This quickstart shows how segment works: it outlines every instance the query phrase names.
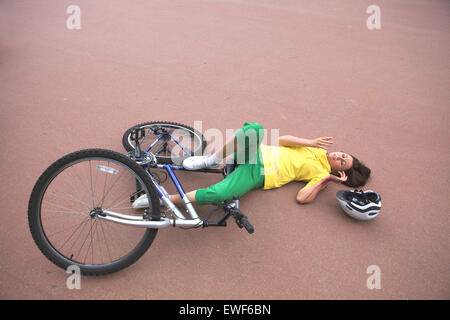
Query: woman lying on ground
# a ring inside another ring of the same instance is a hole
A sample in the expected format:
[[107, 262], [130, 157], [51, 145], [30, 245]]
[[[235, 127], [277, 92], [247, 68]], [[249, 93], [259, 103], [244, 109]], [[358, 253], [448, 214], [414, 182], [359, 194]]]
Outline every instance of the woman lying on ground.
[[[216, 205], [226, 200], [230, 200], [235, 196], [239, 197], [256, 188], [270, 189], [280, 187], [292, 181], [303, 181], [308, 183], [295, 195], [297, 202], [303, 204], [313, 201], [321, 190], [330, 182], [342, 183], [350, 187], [356, 188], [364, 186], [370, 175], [370, 169], [363, 165], [356, 157], [344, 152], [334, 152], [328, 153], [325, 149], [332, 145], [332, 137], [324, 137], [310, 140], [291, 136], [281, 136], [278, 142], [280, 146], [268, 146], [260, 143], [264, 136], [264, 128], [258, 123], [252, 123], [246, 122], [242, 128], [235, 132], [234, 137], [213, 154], [206, 156], [195, 156], [187, 158], [183, 161], [183, 166], [189, 170], [216, 167], [227, 157], [232, 154], [238, 167], [221, 181], [208, 187], [191, 191], [186, 194], [191, 202], [199, 205], [212, 204]], [[134, 208], [148, 207], [148, 202], [145, 195], [136, 200], [133, 204]], [[175, 204], [182, 204], [179, 194], [170, 195], [170, 200]]]

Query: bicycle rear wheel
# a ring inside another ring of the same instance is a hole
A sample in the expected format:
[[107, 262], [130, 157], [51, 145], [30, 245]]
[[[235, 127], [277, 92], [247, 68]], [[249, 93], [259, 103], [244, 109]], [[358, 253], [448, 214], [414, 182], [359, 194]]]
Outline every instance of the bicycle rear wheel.
[[125, 156], [114, 151], [99, 149], [86, 149], [69, 154], [53, 163], [41, 176], [34, 187], [30, 198], [28, 212], [29, 225], [34, 241], [45, 256], [59, 267], [66, 269], [71, 265], [77, 265], [83, 275], [100, 275], [118, 271], [132, 264], [144, 254], [152, 243], [157, 233], [157, 229], [138, 228], [106, 221], [96, 217], [104, 210], [145, 218], [143, 210], [137, 211], [131, 208], [130, 196], [136, 189], [136, 180], [140, 183], [149, 200], [149, 212], [152, 216], [159, 215], [160, 209], [159, 201], [155, 188], [144, 169]]
[[[174, 164], [181, 165], [183, 160], [187, 157], [194, 155], [201, 155], [206, 146], [206, 142], [202, 134], [191, 127], [178, 123], [163, 121], [155, 121], [153, 122], [147, 122], [139, 124], [130, 128], [123, 134], [122, 143], [126, 151], [134, 150], [134, 144], [131, 138], [132, 131], [137, 128], [144, 129], [145, 134], [139, 141], [142, 150], [145, 151], [150, 148], [149, 152], [154, 153], [159, 163], [166, 164]], [[163, 133], [164, 131], [168, 134]]]

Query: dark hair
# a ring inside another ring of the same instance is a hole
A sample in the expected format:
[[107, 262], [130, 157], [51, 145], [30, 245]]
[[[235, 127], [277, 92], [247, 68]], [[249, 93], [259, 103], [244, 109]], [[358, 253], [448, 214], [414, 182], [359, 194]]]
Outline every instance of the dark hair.
[[356, 188], [364, 186], [368, 180], [370, 176], [371, 170], [367, 167], [355, 157], [352, 154], [353, 162], [352, 168], [351, 168], [344, 172], [347, 176], [347, 181], [346, 181], [342, 183], [350, 187]]

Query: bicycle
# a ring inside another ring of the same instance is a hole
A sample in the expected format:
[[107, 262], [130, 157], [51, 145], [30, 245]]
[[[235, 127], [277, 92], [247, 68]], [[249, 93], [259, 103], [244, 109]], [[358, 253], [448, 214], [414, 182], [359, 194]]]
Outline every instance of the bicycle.
[[[149, 248], [155, 239], [158, 229], [173, 227], [185, 229], [212, 227], [226, 227], [228, 218], [233, 217], [240, 228], [244, 228], [251, 234], [255, 230], [246, 217], [239, 209], [239, 200], [236, 196], [231, 200], [224, 201], [208, 212], [205, 220], [199, 217], [193, 205], [186, 196], [180, 182], [175, 174], [175, 170], [187, 170], [179, 163], [186, 157], [203, 153], [206, 143], [202, 134], [188, 126], [171, 122], [162, 121], [144, 123], [130, 128], [123, 135], [122, 142], [127, 154], [105, 149], [87, 149], [73, 152], [57, 160], [44, 171], [36, 183], [30, 197], [28, 209], [28, 218], [31, 234], [40, 251], [52, 262], [65, 270], [71, 265], [77, 265], [83, 275], [101, 275], [116, 272], [125, 268], [136, 262]], [[169, 176], [181, 198], [188, 217], [169, 199], [167, 191], [161, 184], [168, 178]], [[233, 171], [237, 164], [231, 163], [218, 170], [213, 168], [190, 171], [197, 172], [221, 174], [225, 177]], [[149, 209], [135, 210], [131, 206], [134, 200], [145, 193], [149, 201]], [[225, 213], [216, 221], [209, 221], [212, 214], [221, 208]], [[163, 169], [166, 176], [164, 181], [154, 169]], [[159, 199], [166, 203], [162, 211]], [[145, 150], [140, 149], [148, 142]]]

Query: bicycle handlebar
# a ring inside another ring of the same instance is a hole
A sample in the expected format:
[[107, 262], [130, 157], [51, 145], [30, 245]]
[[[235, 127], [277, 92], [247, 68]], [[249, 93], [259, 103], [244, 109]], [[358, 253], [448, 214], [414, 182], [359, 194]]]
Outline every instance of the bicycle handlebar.
[[247, 231], [247, 232], [251, 234], [254, 233], [254, 228], [245, 216], [241, 218], [240, 221]]
[[240, 228], [245, 227], [246, 231], [251, 234], [254, 233], [254, 228], [248, 220], [246, 216], [238, 209], [236, 208], [234, 208], [230, 210], [231, 215], [232, 214], [236, 221], [236, 223], [239, 227]]

